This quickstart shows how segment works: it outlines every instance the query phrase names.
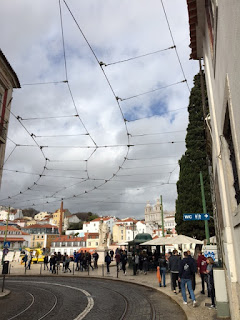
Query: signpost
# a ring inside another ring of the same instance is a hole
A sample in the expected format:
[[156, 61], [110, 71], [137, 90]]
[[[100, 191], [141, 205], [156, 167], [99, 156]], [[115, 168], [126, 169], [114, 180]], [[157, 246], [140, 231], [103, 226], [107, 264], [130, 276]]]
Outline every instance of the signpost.
[[188, 214], [183, 214], [183, 220], [186, 221], [195, 221], [206, 220], [210, 220], [210, 216], [209, 213], [190, 213]]

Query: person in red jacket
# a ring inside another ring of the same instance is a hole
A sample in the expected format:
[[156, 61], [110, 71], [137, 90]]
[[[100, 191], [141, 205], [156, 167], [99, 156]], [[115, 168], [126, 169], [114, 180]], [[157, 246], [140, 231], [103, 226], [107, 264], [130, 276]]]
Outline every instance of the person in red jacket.
[[198, 268], [198, 272], [201, 278], [202, 284], [202, 289], [201, 293], [204, 294], [205, 294], [205, 281], [207, 265], [207, 258], [201, 253], [203, 252], [199, 252], [198, 256], [197, 265]]

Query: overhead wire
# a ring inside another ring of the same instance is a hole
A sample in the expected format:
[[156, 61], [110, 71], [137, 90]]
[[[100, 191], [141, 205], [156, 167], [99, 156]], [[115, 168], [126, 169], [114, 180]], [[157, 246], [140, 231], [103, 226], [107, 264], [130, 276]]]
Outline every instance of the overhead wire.
[[127, 59], [121, 60], [115, 62], [109, 63], [100, 62], [100, 64], [106, 67], [112, 65], [118, 64], [121, 63], [126, 62], [137, 59], [151, 55], [152, 55], [166, 51], [172, 49], [174, 49], [174, 46], [169, 47], [164, 49], [159, 50], [144, 54], [133, 57]]
[[160, 0], [162, 5], [163, 10], [166, 20], [170, 34], [173, 44], [176, 54], [177, 58], [179, 62], [180, 67], [185, 80], [186, 84], [188, 88], [189, 93], [190, 92], [190, 88], [184, 71], [180, 58], [175, 42], [172, 31], [170, 25], [169, 21], [164, 4], [163, 0]]

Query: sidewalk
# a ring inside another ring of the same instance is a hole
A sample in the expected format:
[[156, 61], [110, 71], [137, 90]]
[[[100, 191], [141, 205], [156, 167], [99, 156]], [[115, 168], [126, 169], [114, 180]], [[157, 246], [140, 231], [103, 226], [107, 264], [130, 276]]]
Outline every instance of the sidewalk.
[[[73, 263], [69, 264], [72, 272], [64, 273], [60, 270], [58, 270], [58, 274], [53, 274], [46, 270], [44, 271], [43, 265], [39, 264], [31, 264], [31, 270], [26, 270], [26, 275], [25, 274], [25, 267], [18, 262], [14, 262], [10, 264], [10, 274], [6, 276], [6, 280], [5, 285], [7, 288], [7, 281], [8, 277], [18, 276], [52, 276], [59, 277], [57, 276], [72, 277], [95, 277], [109, 279], [119, 281], [126, 281], [141, 285], [147, 286], [155, 289], [167, 295], [172, 299], [178, 303], [185, 312], [188, 320], [210, 320], [217, 319], [217, 313], [215, 309], [210, 309], [204, 304], [206, 303], [210, 306], [211, 302], [210, 298], [208, 298], [206, 294], [204, 295], [200, 294], [201, 288], [200, 277], [196, 274], [196, 288], [195, 293], [197, 305], [194, 309], [192, 305], [192, 301], [188, 298], [188, 305], [183, 305], [182, 301], [183, 302], [181, 293], [176, 295], [171, 290], [170, 278], [170, 274], [166, 274], [166, 287], [159, 287], [159, 286], [155, 271], [151, 271], [146, 275], [140, 273], [134, 277], [132, 269], [127, 269], [127, 275], [124, 275], [122, 271], [120, 271], [117, 279], [117, 272], [115, 264], [111, 265], [110, 270], [110, 274], [106, 274], [106, 267], [101, 265], [100, 265], [98, 269], [92, 271], [90, 267], [89, 274], [88, 276], [88, 271], [77, 271], [73, 270]], [[0, 293], [0, 298], [3, 296], [1, 291]]]

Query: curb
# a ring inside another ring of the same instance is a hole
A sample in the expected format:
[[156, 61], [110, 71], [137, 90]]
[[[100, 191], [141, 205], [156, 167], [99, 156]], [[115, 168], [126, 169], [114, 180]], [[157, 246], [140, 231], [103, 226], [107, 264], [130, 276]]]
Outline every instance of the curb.
[[5, 288], [3, 292], [0, 292], [0, 299], [4, 298], [10, 294], [12, 292], [10, 290], [6, 289]]

